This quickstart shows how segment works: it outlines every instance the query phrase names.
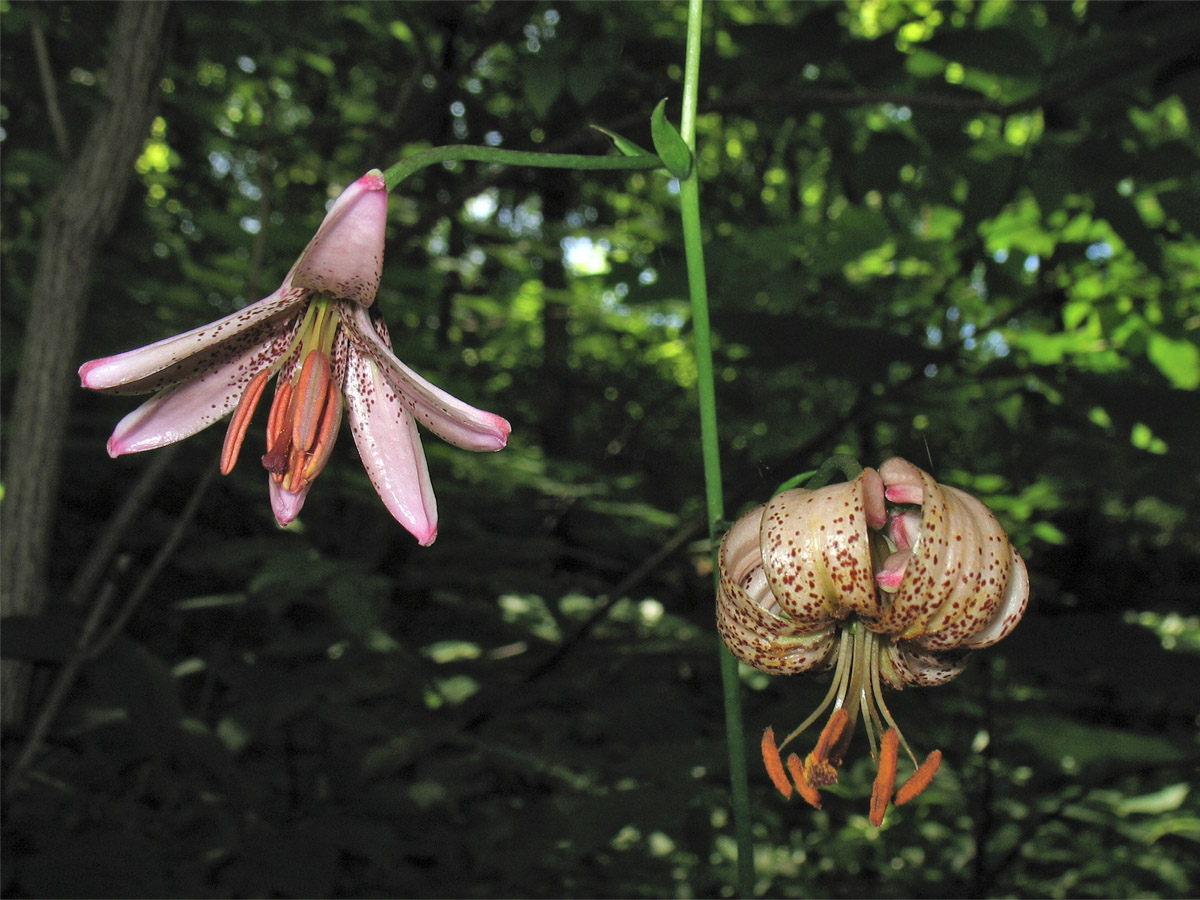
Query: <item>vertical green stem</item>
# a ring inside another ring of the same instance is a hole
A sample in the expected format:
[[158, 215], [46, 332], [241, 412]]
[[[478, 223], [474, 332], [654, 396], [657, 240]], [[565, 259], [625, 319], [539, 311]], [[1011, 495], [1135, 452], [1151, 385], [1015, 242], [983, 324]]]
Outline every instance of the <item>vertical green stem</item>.
[[[710, 325], [701, 228], [697, 166], [694, 161], [689, 175], [680, 181], [680, 202], [697, 363], [699, 412], [709, 531], [714, 553], [714, 582], [716, 578], [717, 527], [724, 519]], [[753, 890], [754, 874], [746, 748], [742, 720], [737, 660], [722, 643], [720, 650], [731, 786], [733, 819], [737, 848], [738, 896], [749, 897]], [[702, 0], [689, 0], [684, 83], [680, 133], [694, 155], [699, 82], [700, 40], [702, 29]]]

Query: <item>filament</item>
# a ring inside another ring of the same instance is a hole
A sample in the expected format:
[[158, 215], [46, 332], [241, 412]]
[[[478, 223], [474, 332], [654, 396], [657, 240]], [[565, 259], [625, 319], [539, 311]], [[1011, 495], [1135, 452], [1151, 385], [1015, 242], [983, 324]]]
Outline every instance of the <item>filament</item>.
[[824, 698], [812, 714], [787, 736], [779, 745], [780, 750], [797, 737], [822, 715], [837, 695], [839, 708], [844, 696], [844, 686], [847, 681], [854, 654], [850, 646], [852, 638], [851, 628], [844, 628], [840, 635], [836, 668], [830, 687]]
[[915, 754], [901, 732], [890, 712], [883, 697], [879, 671], [879, 652], [872, 653], [871, 664], [872, 671], [871, 676], [872, 687], [875, 697], [875, 704], [889, 726], [896, 729], [899, 736], [900, 743], [903, 747], [915, 766], [919, 765]]

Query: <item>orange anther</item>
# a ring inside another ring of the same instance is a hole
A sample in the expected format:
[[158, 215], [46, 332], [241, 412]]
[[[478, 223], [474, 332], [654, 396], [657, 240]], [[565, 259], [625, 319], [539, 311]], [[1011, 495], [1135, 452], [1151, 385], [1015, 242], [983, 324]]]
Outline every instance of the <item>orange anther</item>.
[[899, 732], [893, 727], [886, 731], [881, 741], [878, 771], [873, 785], [869, 818], [872, 825], [876, 827], [881, 826], [895, 786], [899, 744]]
[[263, 465], [272, 475], [276, 483], [280, 483], [287, 466], [290, 448], [293, 384], [289, 381], [283, 380], [278, 383], [268, 418], [266, 438], [266, 453], [262, 459]]
[[806, 780], [804, 768], [797, 754], [791, 753], [787, 759], [787, 768], [792, 777], [798, 792], [806, 802], [817, 809], [821, 809], [821, 802], [818, 790]]
[[840, 764], [844, 750], [842, 746], [842, 740], [850, 723], [849, 715], [845, 707], [839, 707], [830, 717], [820, 735], [816, 746], [810, 757], [814, 762], [819, 763], [829, 761], [835, 766]]
[[941, 758], [941, 750], [933, 750], [903, 786], [896, 793], [894, 800], [895, 805], [902, 805], [910, 801], [923, 791], [931, 782], [940, 766]]
[[235, 466], [251, 419], [270, 376], [270, 371], [268, 367], [259, 372], [248, 384], [231, 418], [221, 453], [220, 470], [223, 475], [229, 474]]
[[288, 492], [298, 492], [304, 484], [302, 476], [306, 454], [302, 447], [292, 445], [285, 469], [282, 474], [281, 487]]
[[307, 455], [302, 475], [302, 483], [307, 484], [312, 482], [324, 467], [330, 457], [340, 426], [342, 414], [342, 399], [340, 388], [331, 380], [326, 385], [327, 395], [316, 437]]
[[320, 432], [330, 394], [331, 368], [328, 357], [317, 349], [309, 352], [305, 360], [295, 388], [295, 411], [292, 422], [292, 441], [295, 446], [311, 452]]
[[763, 732], [761, 750], [765, 766], [768, 774], [775, 786], [785, 798], [790, 798], [793, 791], [792, 783], [788, 778], [776, 743], [773, 728], [769, 727]]

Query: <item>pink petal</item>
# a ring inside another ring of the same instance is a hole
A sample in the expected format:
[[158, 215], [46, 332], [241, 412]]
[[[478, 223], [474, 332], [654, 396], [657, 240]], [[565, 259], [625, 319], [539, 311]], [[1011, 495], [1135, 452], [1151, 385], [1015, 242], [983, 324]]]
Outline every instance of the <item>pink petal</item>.
[[265, 345], [252, 347], [240, 356], [205, 374], [161, 391], [122, 419], [116, 427], [107, 444], [108, 453], [113, 457], [129, 453], [146, 451], [170, 444], [193, 435], [223, 417], [235, 407], [255, 374], [268, 364], [278, 338], [272, 336]]
[[921, 470], [900, 457], [893, 457], [884, 462], [878, 469], [884, 483], [887, 500], [895, 503], [919, 504], [923, 502], [924, 491]]
[[357, 352], [367, 355], [376, 363], [392, 390], [400, 395], [404, 404], [417, 420], [445, 441], [463, 449], [475, 451], [496, 451], [505, 448], [511, 427], [505, 419], [495, 414], [474, 408], [427, 381], [405, 365], [393, 354], [387, 341], [377, 331], [365, 307], [355, 307], [351, 316], [345, 316], [342, 321], [353, 343], [351, 357]]
[[890, 523], [888, 533], [895, 546], [900, 549], [910, 549], [915, 545], [920, 533], [920, 524], [921, 516], [919, 512], [907, 512], [905, 513], [893, 513], [890, 518]]
[[374, 362], [368, 357], [352, 352], [349, 358], [345, 386], [346, 405], [353, 436], [361, 458], [372, 484], [391, 514], [425, 546], [434, 542], [437, 532], [437, 506], [425, 456], [415, 422], [403, 402], [385, 381]]
[[265, 346], [274, 332], [282, 332], [294, 323], [277, 322], [305, 300], [306, 292], [299, 290], [286, 291], [282, 287], [275, 293], [228, 316], [190, 331], [131, 351], [84, 363], [79, 370], [82, 386], [89, 389], [132, 394], [149, 392], [176, 384], [198, 375], [218, 370], [237, 358], [245, 356], [249, 348]]
[[883, 482], [878, 472], [870, 467], [865, 467], [862, 473], [863, 484], [862, 488], [866, 519], [869, 527], [878, 530], [883, 528], [887, 522], [887, 517]]
[[272, 477], [268, 476], [270, 498], [272, 509], [278, 524], [282, 527], [289, 525], [298, 515], [304, 503], [311, 484], [306, 484], [297, 492], [285, 491]]
[[920, 486], [900, 485], [888, 485], [885, 490], [886, 499], [894, 503], [907, 504], [914, 504], [921, 505], [923, 498], [923, 491]]
[[383, 258], [388, 196], [382, 173], [373, 169], [348, 187], [336, 200], [289, 275], [289, 283], [369, 307], [374, 301], [380, 281]]
[[911, 556], [911, 550], [900, 550], [890, 555], [876, 573], [875, 580], [883, 590], [893, 592], [897, 590], [903, 580], [908, 562]]

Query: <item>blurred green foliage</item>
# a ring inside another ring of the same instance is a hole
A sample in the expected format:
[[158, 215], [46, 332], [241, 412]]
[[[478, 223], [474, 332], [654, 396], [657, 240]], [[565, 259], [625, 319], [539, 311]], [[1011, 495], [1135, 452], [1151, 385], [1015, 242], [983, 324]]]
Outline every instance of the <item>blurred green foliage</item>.
[[[1200, 803], [1194, 792], [1200, 634], [1200, 250], [1199, 11], [1187, 4], [857, 0], [798, 4], [766, 1], [708, 4], [698, 138], [728, 506], [733, 514], [836, 451], [873, 463], [899, 453], [988, 501], [1029, 559], [1036, 598], [1024, 624], [947, 688], [898, 694], [891, 705], [911, 741], [947, 759], [931, 789], [876, 830], [865, 822], [871, 772], [863, 746], [820, 812], [782, 801], [755, 771], [757, 891], [765, 896], [1179, 897], [1197, 892]], [[388, 517], [344, 441], [291, 531], [275, 529], [254, 457], [211, 488], [184, 542], [118, 640], [89, 667], [4, 816], [5, 896], [729, 896], [733, 866], [710, 579], [705, 546], [688, 542], [619, 597], [610, 592], [703, 509], [692, 359], [674, 185], [668, 175], [517, 170], [462, 163], [422, 170], [393, 194], [381, 306], [401, 358], [446, 389], [513, 422], [510, 449], [483, 457], [426, 441], [442, 514], [439, 542], [423, 550]], [[80, 362], [201, 325], [276, 286], [342, 184], [419, 149], [453, 142], [604, 154], [596, 124], [649, 147], [651, 110], [681, 92], [684, 5], [531, 2], [182, 4], [162, 100], [118, 234], [100, 262]], [[3, 2], [2, 375], [7, 417], [45, 201], [63, 171], [32, 49], [34, 19], [45, 35], [69, 146], [77, 147], [101, 99], [113, 4]], [[60, 602], [42, 619], [4, 624], [4, 651], [54, 670], [84, 615], [64, 590], [149, 461], [106, 458], [104, 440], [131, 400], [79, 394], [72, 414], [51, 581]], [[100, 586], [127, 593], [169, 531], [200, 473], [216, 464], [221, 435], [217, 428], [185, 443]], [[773, 679], [746, 671], [748, 730], [802, 719], [826, 687], [820, 679]], [[19, 729], [4, 736], [6, 760], [24, 741]]]

